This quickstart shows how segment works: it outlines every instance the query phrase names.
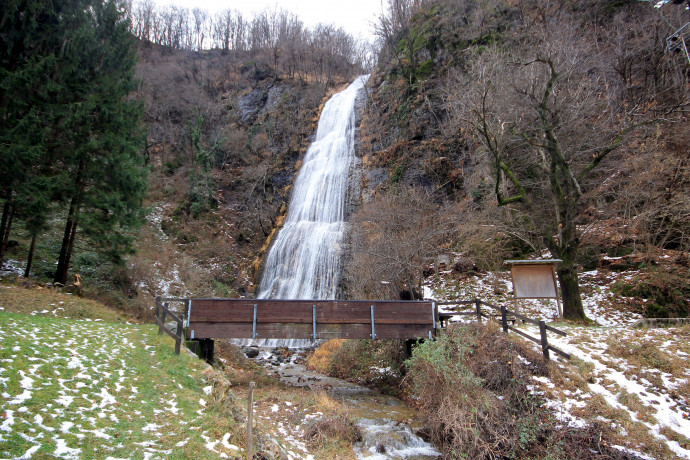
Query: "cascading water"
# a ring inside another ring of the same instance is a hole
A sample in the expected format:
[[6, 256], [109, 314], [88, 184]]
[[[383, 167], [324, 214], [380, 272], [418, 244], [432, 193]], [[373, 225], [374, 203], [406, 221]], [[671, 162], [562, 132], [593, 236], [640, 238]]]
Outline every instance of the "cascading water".
[[319, 121], [315, 140], [308, 149], [302, 166], [296, 180], [285, 223], [268, 253], [262, 278], [257, 298], [292, 299], [335, 299], [341, 271], [341, 247], [346, 228], [345, 217], [345, 205], [347, 196], [350, 170], [354, 160], [355, 101], [369, 76], [363, 76], [357, 78], [348, 88], [330, 98], [325, 105]]
[[[340, 279], [341, 265], [341, 246], [346, 232], [345, 209], [351, 168], [354, 162], [355, 102], [359, 93], [368, 79], [368, 75], [359, 77], [343, 91], [332, 96], [325, 104], [319, 120], [315, 139], [308, 149], [296, 179], [285, 222], [271, 246], [265, 261], [263, 274], [256, 298], [330, 300], [335, 298]], [[307, 339], [235, 339], [236, 345], [255, 345], [261, 347], [272, 347], [305, 348], [313, 343]]]

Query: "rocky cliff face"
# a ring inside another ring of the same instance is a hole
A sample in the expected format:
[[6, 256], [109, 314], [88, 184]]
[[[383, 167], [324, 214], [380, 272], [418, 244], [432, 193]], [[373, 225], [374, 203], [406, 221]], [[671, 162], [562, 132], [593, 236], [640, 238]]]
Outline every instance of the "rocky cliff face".
[[252, 293], [255, 273], [267, 239], [282, 222], [293, 181], [303, 155], [314, 132], [320, 108], [331, 89], [321, 83], [276, 77], [270, 69], [257, 69], [247, 53], [197, 52], [176, 50], [149, 44], [141, 44], [138, 71], [149, 124], [148, 154], [152, 168], [149, 203], [156, 210], [150, 218], [151, 225], [143, 232], [138, 255], [132, 260], [134, 281], [145, 291], [161, 290], [152, 280], [157, 277], [179, 278], [170, 289], [176, 294], [235, 296]]

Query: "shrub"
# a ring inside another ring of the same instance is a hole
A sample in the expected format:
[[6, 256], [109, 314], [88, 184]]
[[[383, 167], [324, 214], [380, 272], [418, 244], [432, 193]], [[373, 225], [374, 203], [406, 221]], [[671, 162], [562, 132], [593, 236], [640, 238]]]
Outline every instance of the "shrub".
[[643, 313], [647, 317], [687, 317], [690, 310], [690, 285], [688, 281], [689, 271], [678, 269], [671, 271], [655, 269], [640, 274], [631, 278], [620, 281], [613, 285], [614, 293], [628, 297], [636, 297], [648, 300]]
[[323, 414], [320, 418], [313, 420], [306, 425], [304, 437], [311, 448], [323, 451], [323, 458], [336, 458], [339, 450], [351, 451], [351, 445], [362, 439], [360, 430], [344, 406], [331, 398], [325, 393], [317, 393], [316, 398], [316, 405]]
[[601, 440], [608, 433], [603, 427], [593, 424], [585, 428], [576, 428], [560, 425], [545, 406], [542, 397], [529, 391], [528, 385], [532, 375], [549, 375], [549, 367], [537, 352], [522, 342], [514, 341], [493, 324], [487, 325], [451, 325], [434, 341], [425, 342], [416, 347], [407, 363], [409, 371], [404, 380], [413, 393], [427, 422], [432, 441], [441, 448], [446, 458], [488, 459], [487, 458], [622, 458], [623, 454], [606, 446]]
[[347, 340], [333, 353], [328, 369], [329, 374], [337, 377], [355, 381], [359, 384], [375, 388], [384, 393], [391, 394], [397, 394], [400, 390], [401, 371], [405, 357], [403, 344], [396, 340]]
[[311, 447], [322, 447], [327, 443], [335, 440], [342, 441], [350, 445], [361, 440], [361, 434], [358, 428], [351, 419], [340, 414], [331, 414], [317, 420], [309, 424], [306, 428], [305, 433], [305, 437]]
[[326, 342], [318, 347], [309, 357], [307, 361], [307, 366], [310, 370], [314, 370], [321, 373], [327, 373], [329, 369], [330, 365], [333, 360], [333, 356], [343, 344], [346, 341], [343, 339], [334, 339]]

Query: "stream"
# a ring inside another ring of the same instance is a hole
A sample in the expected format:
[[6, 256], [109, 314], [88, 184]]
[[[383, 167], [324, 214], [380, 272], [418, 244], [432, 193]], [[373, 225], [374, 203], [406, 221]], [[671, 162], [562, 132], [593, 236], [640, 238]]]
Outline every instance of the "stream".
[[416, 411], [398, 399], [355, 384], [344, 380], [330, 377], [309, 370], [303, 365], [294, 361], [300, 361], [301, 353], [295, 353], [287, 362], [281, 361], [279, 348], [262, 348], [255, 360], [279, 375], [280, 381], [296, 387], [308, 387], [315, 391], [325, 391], [328, 395], [344, 404], [349, 410], [362, 434], [362, 440], [354, 445], [354, 451], [359, 459], [375, 460], [382, 459], [400, 459], [421, 460], [441, 458], [441, 454], [418, 434], [424, 427]]

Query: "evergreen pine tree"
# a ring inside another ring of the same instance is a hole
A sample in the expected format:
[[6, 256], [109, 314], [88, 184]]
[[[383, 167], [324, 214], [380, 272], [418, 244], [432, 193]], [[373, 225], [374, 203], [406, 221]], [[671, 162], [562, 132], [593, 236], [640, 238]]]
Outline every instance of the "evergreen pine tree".
[[137, 86], [134, 76], [136, 53], [122, 2], [115, 0], [10, 0], [0, 4], [0, 173], [0, 201], [3, 213], [0, 243], [7, 238], [14, 215], [23, 219], [34, 243], [45, 222], [50, 202], [68, 204], [64, 235], [54, 281], [65, 283], [78, 227], [89, 240], [89, 248], [103, 252], [111, 261], [119, 261], [122, 255], [132, 250], [132, 238], [126, 233], [141, 222], [140, 209], [146, 187], [146, 171], [142, 153], [146, 136], [142, 123], [143, 105], [131, 97]]
[[75, 6], [80, 2], [53, 1], [27, 1], [11, 0], [6, 2], [0, 2], [0, 199], [3, 203], [0, 233], [0, 266], [4, 255], [5, 244], [18, 209], [16, 201], [16, 189], [21, 188], [33, 171], [32, 166], [42, 161], [48, 151], [47, 144], [50, 138], [50, 124], [46, 118], [54, 105], [60, 87], [59, 76], [55, 71], [62, 42], [64, 26], [60, 24], [59, 17], [67, 4]]
[[67, 52], [70, 60], [69, 113], [61, 122], [67, 128], [69, 149], [62, 157], [66, 182], [71, 185], [66, 191], [70, 201], [55, 278], [56, 282], [65, 284], [78, 228], [89, 240], [91, 250], [101, 251], [110, 261], [119, 262], [122, 255], [132, 251], [132, 236], [126, 232], [141, 223], [141, 205], [146, 189], [147, 174], [142, 153], [145, 141], [145, 132], [142, 125], [143, 109], [141, 103], [130, 98], [137, 85], [134, 75], [136, 55], [131, 34], [120, 3], [109, 0], [102, 3], [94, 3], [77, 30]]

